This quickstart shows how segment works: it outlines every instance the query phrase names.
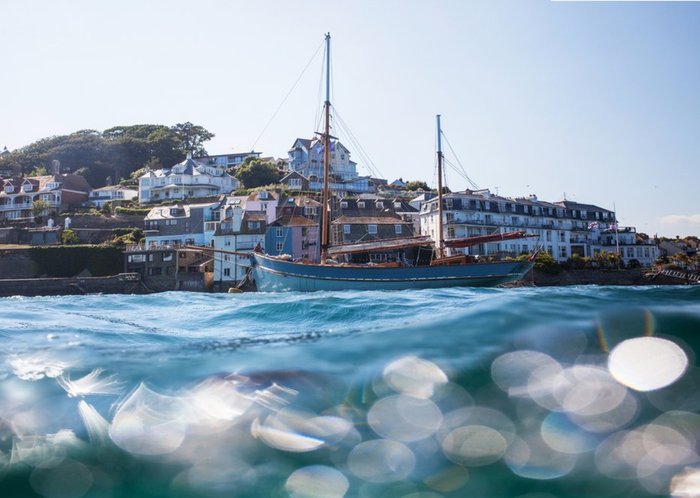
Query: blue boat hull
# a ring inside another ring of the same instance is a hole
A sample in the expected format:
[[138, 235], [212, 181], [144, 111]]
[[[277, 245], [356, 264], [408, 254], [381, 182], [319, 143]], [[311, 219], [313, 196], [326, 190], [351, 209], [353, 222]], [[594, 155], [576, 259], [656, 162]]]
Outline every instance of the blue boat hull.
[[309, 264], [281, 260], [261, 254], [254, 253], [251, 257], [252, 268], [257, 290], [264, 292], [298, 291], [300, 292], [350, 290], [391, 290], [433, 288], [461, 286], [486, 287], [521, 280], [534, 264], [530, 262], [513, 262], [473, 263], [458, 265], [407, 267], [353, 266]]

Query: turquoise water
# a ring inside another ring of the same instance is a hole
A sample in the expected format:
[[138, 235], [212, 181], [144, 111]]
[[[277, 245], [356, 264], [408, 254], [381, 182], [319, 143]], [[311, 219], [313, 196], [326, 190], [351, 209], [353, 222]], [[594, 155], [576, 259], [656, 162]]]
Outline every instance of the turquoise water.
[[7, 497], [343, 497], [594, 497], [695, 496], [700, 478], [700, 378], [696, 356], [700, 346], [700, 287], [594, 287], [463, 289], [387, 292], [213, 295], [177, 292], [143, 296], [104, 295], [0, 299], [0, 497]]

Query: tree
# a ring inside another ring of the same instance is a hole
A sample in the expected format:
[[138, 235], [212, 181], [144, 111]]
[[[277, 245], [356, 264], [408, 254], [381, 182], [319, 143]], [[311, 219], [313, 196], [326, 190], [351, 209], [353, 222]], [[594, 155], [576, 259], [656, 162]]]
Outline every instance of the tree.
[[406, 190], [413, 191], [420, 190], [429, 191], [430, 189], [425, 181], [421, 181], [415, 180], [417, 181], [412, 181], [406, 182]]
[[46, 213], [46, 211], [50, 208], [50, 204], [47, 202], [39, 199], [34, 201], [32, 209], [36, 221], [42, 223], [43, 217]]
[[277, 183], [279, 179], [279, 171], [277, 167], [273, 162], [265, 161], [252, 157], [247, 157], [244, 161], [238, 168], [235, 173], [235, 177], [241, 181], [246, 188], [253, 188]]
[[170, 129], [175, 135], [179, 141], [178, 149], [185, 154], [191, 151], [194, 156], [206, 156], [207, 153], [202, 144], [216, 136], [201, 126], [195, 125], [189, 122], [175, 124]]

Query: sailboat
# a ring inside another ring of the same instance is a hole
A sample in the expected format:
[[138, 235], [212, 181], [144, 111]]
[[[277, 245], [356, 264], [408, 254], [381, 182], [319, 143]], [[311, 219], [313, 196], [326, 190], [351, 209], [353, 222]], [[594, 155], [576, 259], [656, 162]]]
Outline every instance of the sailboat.
[[461, 286], [494, 286], [522, 279], [534, 264], [532, 260], [522, 261], [483, 262], [469, 261], [465, 255], [445, 256], [446, 247], [467, 247], [471, 245], [498, 240], [509, 240], [528, 236], [524, 231], [447, 240], [443, 240], [443, 215], [442, 156], [440, 116], [437, 116], [438, 142], [437, 152], [438, 168], [438, 240], [434, 241], [434, 257], [429, 264], [409, 266], [398, 263], [389, 265], [365, 264], [342, 264], [328, 257], [356, 252], [422, 246], [433, 243], [428, 237], [418, 237], [332, 247], [329, 243], [331, 197], [329, 188], [330, 164], [330, 33], [325, 36], [326, 50], [326, 96], [324, 104], [325, 123], [324, 131], [321, 135], [324, 146], [324, 174], [320, 228], [320, 262], [294, 261], [256, 251], [251, 254], [251, 268], [257, 290], [264, 292], [295, 291], [384, 290], [416, 289]]

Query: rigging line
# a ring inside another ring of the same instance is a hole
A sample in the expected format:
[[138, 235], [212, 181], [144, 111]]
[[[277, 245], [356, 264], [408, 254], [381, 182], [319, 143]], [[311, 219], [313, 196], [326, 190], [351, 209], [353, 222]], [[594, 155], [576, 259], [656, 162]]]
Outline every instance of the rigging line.
[[445, 158], [443, 158], [443, 163], [450, 166], [458, 175], [464, 179], [471, 185], [474, 190], [478, 190], [478, 187], [475, 186], [468, 176], [465, 175], [464, 172], [453, 163]]
[[322, 118], [323, 118], [324, 100], [322, 96], [323, 94], [323, 88], [325, 65], [324, 61], [326, 60], [326, 50], [327, 48], [325, 43], [323, 43], [324, 49], [322, 60], [322, 68], [319, 75], [319, 79], [317, 95], [316, 102], [317, 102], [316, 113], [314, 121], [312, 130], [316, 130], [320, 129]]
[[367, 167], [370, 171], [370, 173], [374, 174], [378, 178], [382, 178], [381, 173], [369, 156], [369, 155], [362, 146], [359, 141], [355, 136], [336, 108], [335, 112], [335, 116], [338, 122], [342, 127], [347, 134], [349, 139], [353, 142], [358, 152], [366, 163]]
[[457, 162], [461, 168], [464, 175], [469, 183], [475, 190], [479, 190], [478, 185], [470, 179], [464, 167], [458, 157], [447, 137], [442, 130], [441, 133], [445, 140], [450, 150], [454, 156]]
[[297, 78], [292, 87], [283, 99], [267, 123], [254, 142], [250, 150], [254, 150], [255, 145], [256, 145], [269, 126], [275, 118], [289, 97], [296, 87], [299, 82], [302, 78], [308, 68], [316, 57], [320, 49], [325, 43], [321, 43], [312, 56]]

